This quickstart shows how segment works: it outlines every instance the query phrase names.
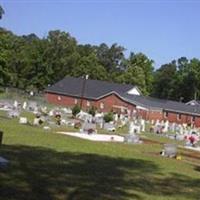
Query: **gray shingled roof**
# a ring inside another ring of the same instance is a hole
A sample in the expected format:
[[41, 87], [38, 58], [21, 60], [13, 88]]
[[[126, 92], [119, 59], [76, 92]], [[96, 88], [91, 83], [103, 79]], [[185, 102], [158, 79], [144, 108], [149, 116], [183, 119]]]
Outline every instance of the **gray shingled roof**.
[[[114, 92], [120, 93], [124, 93], [130, 90], [134, 87], [133, 85], [121, 84], [113, 83], [105, 81], [93, 80], [87, 79], [85, 83], [85, 87], [83, 97], [89, 98], [92, 99], [97, 99], [109, 93]], [[80, 97], [82, 96], [81, 92], [82, 92], [83, 83], [85, 79], [81, 78], [66, 77], [64, 79], [49, 87], [44, 91], [48, 92], [52, 92], [52, 93], [68, 95], [73, 96]]]
[[142, 96], [125, 94], [124, 92], [124, 94], [120, 94], [125, 100], [131, 103], [133, 103], [140, 106], [144, 106], [145, 108], [152, 109], [160, 109], [168, 111], [172, 111], [176, 112], [192, 114], [200, 115], [200, 106], [197, 106], [187, 105], [184, 103], [179, 102], [175, 101], [160, 99], [155, 98], [151, 97]]

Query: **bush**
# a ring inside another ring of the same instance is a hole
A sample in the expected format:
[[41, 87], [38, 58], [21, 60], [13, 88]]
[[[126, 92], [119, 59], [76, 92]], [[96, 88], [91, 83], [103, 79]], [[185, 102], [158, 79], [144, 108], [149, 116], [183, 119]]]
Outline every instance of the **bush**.
[[96, 112], [96, 108], [93, 106], [89, 109], [88, 113], [93, 116], [95, 116]]
[[113, 121], [113, 114], [114, 113], [110, 112], [104, 115], [104, 121], [107, 123], [111, 121]]
[[76, 116], [81, 110], [79, 105], [75, 105], [72, 109], [72, 112], [73, 116]]

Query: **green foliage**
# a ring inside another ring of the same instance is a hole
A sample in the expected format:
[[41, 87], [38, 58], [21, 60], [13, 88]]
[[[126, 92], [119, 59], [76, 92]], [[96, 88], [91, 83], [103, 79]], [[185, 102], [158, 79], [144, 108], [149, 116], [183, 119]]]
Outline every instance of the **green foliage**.
[[178, 101], [182, 100], [186, 102], [192, 99], [196, 99], [200, 98], [200, 60], [196, 59], [187, 60], [187, 58], [183, 57], [176, 60], [178, 61], [175, 60], [170, 63], [161, 66], [161, 68], [156, 71], [154, 75], [154, 80], [153, 95], [161, 98], [178, 100]]
[[141, 53], [136, 54], [132, 53], [131, 52], [129, 59], [123, 61], [123, 65], [125, 69], [125, 72], [121, 74], [121, 75], [118, 79], [119, 81], [124, 83], [136, 85], [143, 93], [144, 94], [148, 94], [150, 93], [152, 89], [153, 77], [153, 61], [151, 60], [143, 54]]
[[4, 13], [5, 15], [5, 12], [1, 5], [0, 6], [0, 18], [1, 20]]
[[75, 116], [81, 111], [81, 109], [79, 105], [75, 105], [72, 109], [72, 113], [74, 117]]
[[90, 114], [93, 116], [95, 116], [96, 112], [96, 108], [94, 106], [90, 107], [90, 108], [88, 112]]
[[113, 113], [111, 112], [107, 113], [104, 115], [104, 121], [107, 123], [111, 121], [113, 121]]
[[[41, 38], [37, 37], [34, 33], [28, 35], [18, 36], [3, 28], [0, 28], [0, 87], [12, 87], [27, 90], [41, 91], [49, 85], [53, 84], [66, 76], [70, 76], [79, 77], [88, 74], [90, 79], [104, 80], [135, 85], [141, 90], [144, 95], [152, 95], [161, 98], [187, 101], [196, 98], [200, 98], [200, 60], [195, 58], [190, 60], [184, 57], [179, 58], [179, 59], [163, 65], [154, 72], [154, 62], [143, 53], [130, 53], [129, 57], [125, 58], [124, 54], [125, 48], [115, 43], [110, 46], [104, 43], [97, 46], [88, 44], [84, 45], [78, 44], [76, 40], [68, 33], [58, 30], [49, 31], [47, 37]], [[5, 13], [0, 5], [0, 16]]]

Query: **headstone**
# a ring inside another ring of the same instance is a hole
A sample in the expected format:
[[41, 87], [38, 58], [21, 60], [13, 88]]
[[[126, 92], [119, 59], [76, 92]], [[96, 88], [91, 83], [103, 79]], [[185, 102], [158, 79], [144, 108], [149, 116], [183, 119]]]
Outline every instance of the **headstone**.
[[129, 135], [131, 134], [127, 135], [124, 137], [124, 142], [129, 143], [137, 144], [141, 144], [142, 142], [139, 137], [139, 136], [135, 134], [133, 134]]
[[18, 102], [15, 100], [13, 105], [16, 110], [18, 106]]
[[11, 110], [9, 111], [8, 112], [8, 117], [11, 118], [19, 117], [20, 114], [18, 110]]
[[145, 132], [145, 120], [143, 119], [142, 118], [140, 124], [141, 122], [141, 131], [144, 132]]
[[118, 120], [118, 114], [114, 114], [114, 116], [113, 117], [115, 122], [119, 121]]
[[28, 122], [27, 118], [25, 117], [20, 117], [19, 122], [21, 124], [27, 124]]
[[52, 116], [50, 117], [54, 116], [54, 111], [52, 110], [49, 111], [49, 116]]
[[46, 130], [50, 130], [52, 129], [48, 126], [44, 126], [43, 129]]
[[129, 134], [137, 134], [135, 133], [139, 134], [141, 130], [140, 127], [141, 126], [135, 125], [132, 121], [129, 126]]
[[34, 118], [33, 125], [38, 126], [39, 124], [39, 122], [40, 118]]
[[114, 125], [115, 124], [108, 123], [104, 123], [104, 129], [105, 129], [109, 131], [114, 132], [116, 129]]
[[175, 144], [164, 144], [164, 156], [171, 157], [175, 157], [177, 153], [177, 145]]
[[38, 109], [37, 102], [31, 101], [28, 103], [28, 109], [31, 111], [38, 111]]
[[169, 128], [169, 121], [165, 121], [163, 127], [164, 127], [163, 130], [164, 133], [168, 132]]
[[27, 107], [27, 102], [26, 101], [22, 104], [24, 105], [22, 107], [25, 111]]

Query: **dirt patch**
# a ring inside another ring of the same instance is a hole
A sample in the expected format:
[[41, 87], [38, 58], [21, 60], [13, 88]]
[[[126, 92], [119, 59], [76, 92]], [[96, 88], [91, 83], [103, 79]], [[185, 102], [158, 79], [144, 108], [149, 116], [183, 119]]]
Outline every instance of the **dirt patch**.
[[142, 140], [144, 143], [145, 144], [158, 144], [163, 145], [164, 143], [157, 141], [152, 140], [144, 138], [142, 138]]

